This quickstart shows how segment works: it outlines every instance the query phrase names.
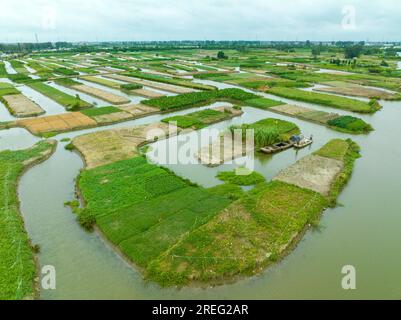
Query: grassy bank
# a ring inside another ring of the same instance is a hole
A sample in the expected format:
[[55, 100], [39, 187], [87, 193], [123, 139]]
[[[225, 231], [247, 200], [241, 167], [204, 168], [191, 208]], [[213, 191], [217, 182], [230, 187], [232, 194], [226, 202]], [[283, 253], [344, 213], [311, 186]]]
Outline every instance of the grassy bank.
[[30, 297], [32, 298], [34, 294], [34, 279], [36, 275], [36, 269], [34, 257], [29, 238], [25, 230], [23, 221], [20, 215], [17, 189], [19, 177], [27, 167], [44, 160], [51, 154], [54, 147], [53, 143], [42, 141], [30, 149], [18, 151], [6, 151], [0, 152], [0, 230], [0, 300], [9, 299], [21, 299]]
[[74, 110], [91, 107], [92, 105], [85, 101], [79, 98], [79, 96], [74, 97], [48, 85], [42, 82], [35, 82], [28, 84], [31, 88], [37, 91], [55, 101], [66, 108], [68, 110]]
[[301, 101], [322, 105], [354, 112], [363, 113], [373, 113], [377, 111], [382, 107], [376, 102], [368, 103], [348, 98], [331, 95], [312, 92], [289, 88], [278, 87], [274, 87], [270, 89], [269, 88], [268, 92], [275, 95], [286, 98]]
[[332, 185], [330, 193], [328, 199], [330, 201], [330, 205], [333, 206], [336, 204], [336, 200], [338, 196], [351, 177], [353, 170], [355, 161], [360, 157], [360, 147], [355, 142], [350, 139], [344, 140], [338, 139], [334, 139], [327, 144], [319, 150], [314, 153], [320, 156], [334, 159], [342, 161], [344, 165], [342, 172], [338, 175], [336, 179]]

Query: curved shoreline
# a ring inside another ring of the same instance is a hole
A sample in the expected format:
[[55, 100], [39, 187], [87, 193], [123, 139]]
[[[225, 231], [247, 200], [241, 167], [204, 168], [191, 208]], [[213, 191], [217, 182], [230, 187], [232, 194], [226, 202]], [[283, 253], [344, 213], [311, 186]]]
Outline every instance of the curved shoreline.
[[[17, 209], [20, 216], [23, 224], [24, 230], [29, 240], [28, 243], [31, 249], [35, 266], [36, 266], [36, 274], [34, 280], [33, 278], [32, 296], [26, 296], [22, 299], [32, 299], [36, 300], [40, 298], [40, 290], [39, 285], [40, 279], [40, 275], [39, 268], [40, 270], [40, 265], [38, 257], [38, 254], [34, 252], [33, 247], [32, 239], [30, 238], [28, 233], [26, 229], [24, 217], [21, 211], [21, 204], [19, 192], [20, 181], [24, 175], [32, 168], [46, 161], [53, 155], [57, 148], [58, 144], [56, 140], [44, 140], [52, 144], [52, 147], [48, 153], [47, 153], [41, 158], [34, 160], [25, 166], [18, 176], [16, 182], [17, 204]], [[30, 148], [27, 149], [32, 149], [34, 146]]]

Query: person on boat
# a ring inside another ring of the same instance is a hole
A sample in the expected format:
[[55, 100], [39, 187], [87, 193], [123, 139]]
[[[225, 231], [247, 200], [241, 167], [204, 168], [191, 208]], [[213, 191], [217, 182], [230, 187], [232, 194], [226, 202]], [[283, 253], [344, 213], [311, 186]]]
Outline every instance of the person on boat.
[[311, 133], [310, 140], [313, 141], [313, 135]]

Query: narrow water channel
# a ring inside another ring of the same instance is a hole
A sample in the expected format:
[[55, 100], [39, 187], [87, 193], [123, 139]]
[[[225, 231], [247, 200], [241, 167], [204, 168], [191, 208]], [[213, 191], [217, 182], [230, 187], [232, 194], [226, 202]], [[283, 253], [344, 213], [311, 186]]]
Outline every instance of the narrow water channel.
[[[55, 265], [57, 273], [57, 290], [41, 290], [42, 299], [174, 299], [187, 298], [202, 299], [225, 298], [237, 299], [306, 298], [401, 298], [401, 257], [399, 253], [401, 215], [396, 208], [400, 208], [399, 192], [401, 149], [395, 141], [401, 134], [399, 123], [401, 116], [401, 102], [383, 102], [384, 108], [373, 116], [369, 116], [369, 121], [376, 130], [367, 136], [352, 136], [362, 147], [362, 158], [357, 161], [352, 179], [339, 198], [340, 206], [326, 211], [317, 230], [308, 232], [294, 251], [282, 261], [259, 275], [236, 283], [208, 289], [191, 288], [177, 289], [162, 289], [155, 285], [144, 282], [140, 273], [131, 267], [122, 259], [96, 234], [88, 234], [80, 228], [70, 210], [64, 207], [64, 202], [74, 198], [74, 180], [83, 166], [81, 159], [76, 154], [64, 150], [65, 143], [60, 142], [56, 152], [48, 161], [31, 169], [23, 176], [19, 188], [21, 207], [28, 231], [34, 243], [41, 246], [39, 257], [41, 265]], [[270, 179], [281, 169], [293, 163], [299, 158], [318, 148], [332, 138], [338, 137], [345, 138], [349, 136], [318, 125], [252, 108], [244, 108], [244, 116], [212, 126], [222, 129], [233, 123], [252, 122], [269, 116], [289, 120], [298, 124], [307, 135], [313, 134], [315, 142], [310, 149], [301, 150], [298, 154], [292, 149], [273, 156], [256, 157], [255, 168]], [[197, 166], [172, 166], [172, 170], [207, 187], [219, 182], [214, 178], [217, 169]], [[0, 149], [15, 146], [26, 148], [37, 140], [26, 131], [19, 128], [0, 132]], [[341, 289], [341, 267], [347, 264], [355, 265], [357, 272], [357, 290], [350, 292]], [[157, 115], [116, 125], [60, 135], [57, 139], [79, 135], [83, 133], [157, 121], [166, 116]], [[181, 114], [195, 111], [191, 109], [176, 113]], [[230, 166], [221, 166], [218, 170], [225, 170]]]

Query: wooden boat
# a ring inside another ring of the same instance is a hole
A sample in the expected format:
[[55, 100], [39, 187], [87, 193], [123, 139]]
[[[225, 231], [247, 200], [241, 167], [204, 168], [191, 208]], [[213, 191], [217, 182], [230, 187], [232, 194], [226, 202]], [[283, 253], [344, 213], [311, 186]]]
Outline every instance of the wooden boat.
[[313, 140], [309, 139], [304, 139], [302, 140], [297, 143], [295, 143], [293, 144], [294, 148], [300, 149], [312, 144], [313, 142]]
[[291, 148], [293, 145], [293, 143], [287, 142], [280, 142], [267, 147], [266, 147], [259, 149], [264, 153], [265, 153], [269, 154], [281, 151]]

